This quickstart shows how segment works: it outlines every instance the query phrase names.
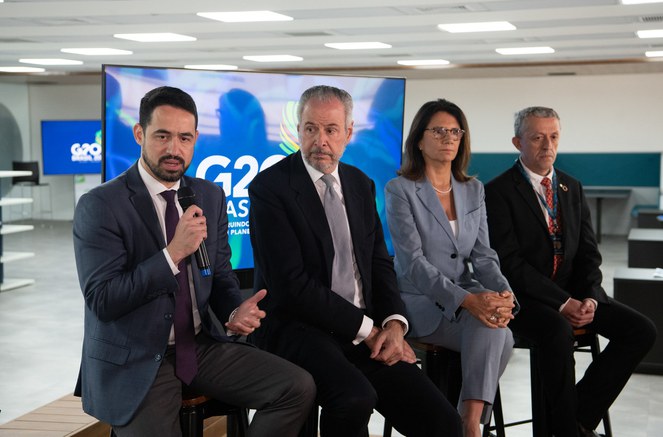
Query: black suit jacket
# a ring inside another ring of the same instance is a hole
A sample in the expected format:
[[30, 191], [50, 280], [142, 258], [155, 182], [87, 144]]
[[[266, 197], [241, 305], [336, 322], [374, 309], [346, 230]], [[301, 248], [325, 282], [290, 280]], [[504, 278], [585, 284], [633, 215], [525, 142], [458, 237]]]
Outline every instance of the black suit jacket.
[[550, 279], [553, 268], [553, 249], [545, 217], [530, 183], [515, 165], [486, 185], [486, 203], [491, 245], [499, 255], [502, 270], [518, 297], [533, 298], [557, 308], [571, 297], [578, 299], [591, 298], [604, 303], [609, 301], [601, 285], [602, 277], [600, 269], [601, 259], [591, 221], [589, 208], [580, 182], [563, 172], [556, 170], [558, 182], [558, 197], [563, 236], [564, 260], [557, 273], [555, 280]]
[[[263, 306], [268, 313], [262, 327], [254, 336], [255, 342], [270, 350], [278, 350], [276, 343], [284, 327], [314, 327], [337, 336], [341, 341], [349, 342], [355, 339], [365, 312], [351, 304], [331, 290], [332, 263], [334, 254], [333, 241], [321, 200], [298, 152], [289, 156], [256, 176], [249, 187], [251, 203], [250, 216], [250, 228], [255, 260], [256, 289], [265, 287], [269, 290]], [[340, 163], [339, 171], [356, 259], [361, 276], [366, 314], [379, 324], [388, 316], [394, 314], [405, 315], [404, 306], [400, 297], [392, 262], [387, 252], [381, 225], [376, 209], [374, 183], [356, 167]]]
[[[75, 393], [82, 396], [83, 408], [89, 414], [113, 425], [124, 425], [132, 418], [153, 382], [166, 350], [175, 307], [175, 295], [178, 284], [162, 251], [166, 244], [152, 200], [135, 164], [125, 173], [82, 196], [76, 207], [73, 226], [75, 255], [79, 279], [85, 302], [85, 326], [80, 376]], [[219, 341], [229, 340], [213, 321], [210, 311], [221, 320], [227, 320], [232, 310], [241, 303], [237, 279], [231, 269], [227, 230], [226, 200], [222, 190], [216, 184], [200, 179], [183, 177], [181, 184], [191, 186], [196, 194], [196, 202], [207, 218], [207, 236], [206, 245], [212, 269], [212, 276], [202, 278], [192, 256], [192, 270], [198, 308], [204, 332]]]

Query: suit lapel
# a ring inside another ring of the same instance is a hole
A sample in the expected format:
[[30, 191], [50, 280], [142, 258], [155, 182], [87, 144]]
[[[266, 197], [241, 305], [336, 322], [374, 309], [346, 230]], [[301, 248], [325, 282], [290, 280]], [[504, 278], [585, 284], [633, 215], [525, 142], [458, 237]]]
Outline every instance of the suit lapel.
[[137, 165], [141, 165], [137, 161], [127, 172], [127, 186], [130, 192], [130, 200], [139, 215], [144, 222], [149, 234], [158, 248], [164, 248], [166, 244], [164, 239], [163, 234], [153, 202], [147, 189], [140, 176]]
[[528, 208], [537, 218], [540, 225], [544, 228], [546, 233], [549, 232], [547, 223], [537, 196], [528, 180], [527, 181], [515, 164], [511, 170], [516, 190], [526, 203]]
[[575, 216], [571, 216], [576, 210], [573, 206], [573, 200], [571, 192], [568, 189], [568, 184], [566, 176], [557, 171], [558, 187], [558, 191], [557, 189], [561, 221], [562, 226], [561, 229], [563, 241], [563, 247], [566, 249], [578, 243], [572, 241], [572, 236], [576, 234], [575, 230], [571, 228], [575, 223]]
[[[417, 196], [420, 200], [424, 208], [427, 209], [447, 235], [449, 239], [454, 245], [454, 246], [458, 251], [457, 240], [453, 233], [447, 216], [435, 191], [429, 181], [426, 178], [424, 181], [415, 181], [415, 187]], [[457, 218], [461, 216], [461, 212], [458, 208], [461, 202], [456, 202], [456, 194], [454, 200], [457, 213]], [[459, 185], [452, 179], [453, 190], [456, 190]]]
[[333, 241], [321, 200], [311, 178], [302, 161], [301, 151], [289, 156], [291, 160], [290, 186], [295, 194], [295, 200], [299, 206], [300, 210], [305, 217], [307, 222], [322, 245], [326, 263], [329, 267], [330, 276], [334, 254]]

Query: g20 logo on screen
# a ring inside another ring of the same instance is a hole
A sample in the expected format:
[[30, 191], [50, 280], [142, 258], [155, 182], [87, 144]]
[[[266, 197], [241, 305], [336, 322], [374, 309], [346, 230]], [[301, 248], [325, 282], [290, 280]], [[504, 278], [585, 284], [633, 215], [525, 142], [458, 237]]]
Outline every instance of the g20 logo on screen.
[[101, 154], [101, 145], [95, 142], [91, 143], [75, 143], [71, 145], [70, 149], [72, 162], [101, 162], [102, 157]]
[[[222, 187], [227, 198], [227, 204], [228, 215], [232, 217], [247, 217], [249, 205], [248, 194], [248, 186], [253, 179], [258, 173], [275, 164], [285, 157], [285, 155], [272, 155], [268, 157], [260, 164], [254, 156], [248, 155], [244, 155], [237, 158], [234, 162], [227, 157], [220, 155], [210, 155], [201, 161], [196, 170], [196, 177], [209, 180], [218, 184]], [[220, 172], [217, 167], [221, 167]]]

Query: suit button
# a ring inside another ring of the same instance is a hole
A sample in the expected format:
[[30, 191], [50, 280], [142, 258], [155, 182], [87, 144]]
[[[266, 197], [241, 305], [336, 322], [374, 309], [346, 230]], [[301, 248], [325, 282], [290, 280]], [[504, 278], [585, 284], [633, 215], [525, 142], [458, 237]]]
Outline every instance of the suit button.
[[458, 258], [457, 257], [457, 254], [453, 253], [452, 255], [451, 253], [451, 258], [454, 259]]
[[155, 362], [156, 360], [157, 362], [162, 360], [162, 355], [160, 354], [155, 354], [154, 358]]
[[164, 316], [165, 319], [167, 320], [171, 320], [173, 318], [173, 314], [171, 313], [166, 313]]

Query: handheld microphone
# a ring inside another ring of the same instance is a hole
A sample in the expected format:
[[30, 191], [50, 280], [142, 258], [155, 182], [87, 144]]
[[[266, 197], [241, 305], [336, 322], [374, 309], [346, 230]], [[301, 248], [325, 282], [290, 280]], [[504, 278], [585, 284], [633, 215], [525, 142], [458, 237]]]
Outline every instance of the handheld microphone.
[[[210, 263], [204, 240], [200, 244], [199, 248], [195, 252], [196, 262], [200, 270], [201, 276], [206, 277], [211, 275]], [[181, 207], [185, 211], [191, 206], [195, 204], [195, 193], [191, 187], [187, 186], [181, 186], [176, 193]]]

